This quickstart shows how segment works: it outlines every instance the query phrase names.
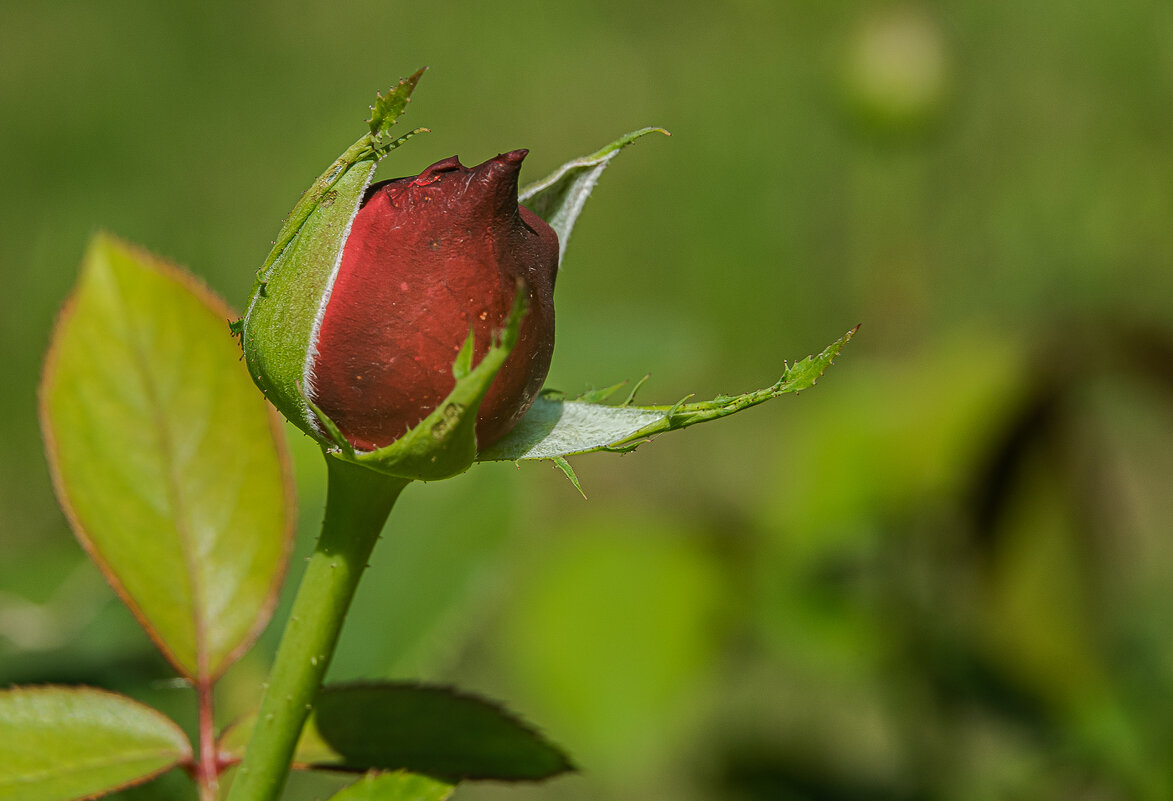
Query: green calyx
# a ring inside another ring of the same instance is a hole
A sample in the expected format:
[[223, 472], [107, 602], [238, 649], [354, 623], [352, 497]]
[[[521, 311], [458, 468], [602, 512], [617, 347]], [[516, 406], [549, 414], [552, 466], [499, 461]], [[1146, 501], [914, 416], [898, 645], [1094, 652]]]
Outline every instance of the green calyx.
[[314, 353], [314, 343], [349, 231], [379, 161], [413, 136], [427, 129], [417, 129], [395, 138], [390, 131], [403, 112], [423, 71], [419, 71], [376, 99], [366, 133], [333, 162], [303, 194], [283, 224], [274, 245], [257, 275], [244, 318], [232, 324], [232, 330], [239, 335], [251, 376], [268, 399], [286, 418], [326, 447], [334, 445], [329, 432], [322, 429], [304, 390]]
[[515, 344], [526, 308], [524, 287], [519, 287], [511, 318], [476, 366], [472, 365], [474, 343], [471, 331], [452, 368], [457, 384], [441, 404], [417, 426], [390, 445], [372, 452], [357, 452], [328, 417], [313, 402], [306, 391], [312, 381], [309, 368], [315, 356], [317, 330], [323, 316], [351, 226], [379, 160], [424, 129], [417, 129], [397, 138], [390, 133], [421, 76], [422, 69], [383, 95], [377, 95], [366, 133], [346, 151], [309, 187], [286, 219], [273, 248], [257, 276], [245, 316], [232, 327], [239, 334], [251, 376], [269, 400], [289, 420], [320, 443], [329, 456], [408, 480], [437, 480], [463, 473], [476, 459], [475, 419], [482, 399]]

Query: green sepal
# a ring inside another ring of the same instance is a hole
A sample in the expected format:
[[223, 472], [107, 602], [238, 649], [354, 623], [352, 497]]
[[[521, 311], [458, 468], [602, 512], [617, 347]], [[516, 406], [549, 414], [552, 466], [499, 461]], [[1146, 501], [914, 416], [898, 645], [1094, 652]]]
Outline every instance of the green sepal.
[[562, 469], [565, 456], [600, 451], [628, 453], [657, 434], [725, 417], [785, 394], [797, 393], [813, 386], [857, 330], [857, 326], [817, 355], [787, 366], [779, 380], [769, 387], [734, 396], [720, 396], [709, 401], [689, 402], [690, 395], [670, 406], [629, 406], [634, 393], [620, 406], [608, 405], [586, 399], [567, 401], [557, 393], [543, 392], [523, 419], [501, 440], [478, 455], [478, 461], [505, 460], [511, 461], [551, 459]]
[[647, 127], [627, 134], [590, 155], [574, 159], [564, 164], [548, 176], [523, 188], [519, 193], [519, 203], [528, 208], [548, 223], [557, 233], [560, 249], [560, 261], [565, 252], [570, 235], [587, 199], [611, 160], [626, 147], [647, 134], [656, 132], [671, 136], [666, 129], [655, 127]]
[[421, 127], [409, 131], [398, 138], [388, 141], [376, 139], [373, 144], [373, 152], [378, 159], [381, 159], [417, 135], [424, 133], [430, 133], [432, 129]]
[[[319, 424], [323, 428], [335, 447], [336, 451], [350, 457], [355, 456], [356, 452], [353, 446], [345, 437], [332, 419], [311, 400], [307, 397], [306, 402]], [[327, 449], [332, 451], [335, 449]]]
[[623, 408], [632, 405], [637, 394], [642, 387], [650, 378], [650, 373], [640, 378], [635, 384], [630, 392], [622, 404], [620, 404]]
[[[282, 250], [258, 275], [242, 327], [242, 345], [251, 376], [273, 405], [288, 419], [308, 434], [324, 442], [326, 438], [314, 424], [315, 418], [301, 390], [319, 308], [328, 295], [336, 263], [344, 245], [347, 232], [373, 174], [376, 163], [372, 160], [347, 165], [337, 179], [328, 182], [328, 170], [302, 199], [317, 194], [317, 201]], [[326, 193], [318, 190], [327, 185], [331, 188]]]
[[583, 489], [575, 471], [566, 459], [562, 457], [554, 457], [552, 461], [559, 470], [563, 473], [584, 499], [588, 499]]
[[386, 135], [405, 109], [418, 82], [427, 68], [423, 67], [407, 78], [401, 79], [399, 83], [385, 95], [377, 94], [375, 103], [371, 108], [372, 116], [367, 120], [371, 135], [378, 137]]
[[453, 364], [452, 372], [454, 377], [459, 381], [466, 378], [472, 372], [472, 363], [475, 345], [475, 337], [471, 326], [469, 333]]
[[397, 84], [386, 96], [378, 96], [368, 125], [372, 131], [365, 133], [324, 171], [301, 197], [283, 223], [273, 247], [257, 274], [245, 316], [231, 327], [240, 337], [251, 376], [274, 406], [291, 422], [326, 446], [333, 445], [302, 391], [316, 327], [328, 298], [350, 227], [380, 159], [423, 129], [417, 129], [388, 142], [386, 134], [402, 112], [423, 70]]
[[588, 391], [579, 396], [578, 400], [593, 403], [603, 403], [616, 392], [627, 385], [628, 381], [624, 381], [613, 385]]
[[477, 449], [475, 431], [477, 413], [485, 395], [516, 343], [522, 320], [528, 308], [525, 287], [519, 283], [512, 311], [505, 328], [496, 335], [485, 355], [475, 367], [471, 365], [474, 341], [471, 331], [453, 365], [456, 385], [444, 400], [422, 421], [394, 443], [374, 451], [356, 452], [345, 439], [336, 426], [321, 410], [310, 405], [332, 441], [324, 447], [329, 455], [391, 475], [412, 480], [433, 481], [452, 477], [465, 471], [476, 461]]

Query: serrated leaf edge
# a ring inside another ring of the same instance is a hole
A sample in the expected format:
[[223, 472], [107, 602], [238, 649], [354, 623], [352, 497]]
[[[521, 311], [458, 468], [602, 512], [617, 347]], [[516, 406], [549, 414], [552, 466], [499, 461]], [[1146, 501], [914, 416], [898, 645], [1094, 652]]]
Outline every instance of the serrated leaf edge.
[[[225, 654], [218, 669], [201, 678], [189, 672], [155, 629], [121, 582], [109, 567], [101, 551], [89, 536], [72, 504], [60, 472], [57, 441], [49, 416], [47, 394], [59, 358], [60, 330], [75, 313], [80, 289], [80, 279], [75, 281], [55, 320], [37, 388], [38, 417], [52, 484], [59, 504], [77, 540], [115, 593], [127, 607], [156, 647], [179, 674], [192, 681], [214, 682], [253, 645], [270, 620], [278, 602], [293, 546], [293, 537], [296, 527], [296, 499], [291, 463], [284, 434], [283, 420], [271, 404], [266, 403], [266, 411], [281, 467], [287, 515], [279, 568], [254, 624], [238, 646]], [[104, 231], [100, 231], [88, 242], [84, 263], [91, 250], [101, 245], [121, 248], [193, 294], [205, 305], [229, 321], [235, 314], [229, 305], [197, 277], [143, 248]], [[196, 621], [197, 628], [202, 626], [202, 621]]]
[[[640, 428], [606, 443], [551, 455], [518, 456], [498, 450], [499, 443], [478, 455], [478, 459], [486, 461], [531, 461], [550, 460], [599, 451], [623, 453], [631, 452], [657, 435], [727, 416], [786, 394], [797, 394], [813, 386], [859, 329], [857, 325], [817, 355], [812, 355], [785, 368], [781, 377], [768, 387], [734, 396], [720, 395], [709, 401], [686, 403], [691, 396], [687, 396], [671, 406], [629, 406], [626, 402], [620, 406], [584, 401], [566, 401], [561, 393], [553, 390], [543, 390], [542, 397], [549, 395], [559, 396], [554, 402], [582, 407], [624, 408], [660, 415]], [[813, 362], [825, 362], [816, 376], [798, 376]], [[530, 444], [526, 452], [532, 452], [542, 440]]]
[[44, 685], [18, 685], [6, 688], [0, 688], [0, 696], [11, 694], [24, 694], [28, 695], [58, 693], [73, 695], [91, 694], [115, 698], [151, 712], [170, 725], [184, 745], [186, 751], [182, 758], [133, 780], [89, 794], [75, 798], [74, 801], [87, 801], [103, 797], [109, 794], [144, 784], [178, 767], [189, 764], [195, 759], [195, 753], [191, 743], [183, 729], [170, 718], [155, 708], [122, 694], [99, 688], [83, 685], [66, 685], [46, 684]]
[[[319, 692], [319, 698], [324, 695], [354, 691], [389, 689], [410, 689], [442, 694], [459, 701], [468, 701], [490, 710], [533, 737], [557, 754], [562, 764], [557, 771], [537, 779], [500, 779], [496, 777], [469, 775], [458, 780], [488, 780], [506, 783], [517, 783], [546, 780], [561, 775], [579, 770], [565, 750], [550, 739], [542, 729], [506, 707], [502, 703], [459, 688], [453, 685], [410, 681], [356, 680], [323, 686]], [[223, 750], [222, 743], [235, 729], [251, 722], [255, 725], [256, 710], [239, 717], [221, 731], [216, 745], [225, 764], [236, 764], [244, 755]], [[367, 773], [369, 769], [322, 763], [297, 762], [296, 758], [291, 767], [296, 770], [309, 770], [348, 774]], [[317, 724], [316, 713], [307, 723]]]
[[[567, 753], [556, 744], [537, 726], [506, 707], [502, 703], [456, 687], [449, 684], [433, 684], [422, 682], [387, 682], [364, 680], [358, 680], [323, 686], [321, 695], [356, 690], [375, 690], [387, 687], [402, 689], [416, 689], [445, 695], [456, 700], [472, 702], [493, 711], [526, 733], [535, 737], [559, 756], [563, 764], [558, 771], [537, 779], [541, 781], [566, 773], [579, 771]], [[470, 775], [464, 779], [473, 780], [489, 780], [513, 783], [533, 780], [503, 780], [492, 777], [481, 777]], [[318, 770], [339, 770], [334, 768], [317, 765], [310, 768]], [[338, 772], [357, 772], [343, 769]]]

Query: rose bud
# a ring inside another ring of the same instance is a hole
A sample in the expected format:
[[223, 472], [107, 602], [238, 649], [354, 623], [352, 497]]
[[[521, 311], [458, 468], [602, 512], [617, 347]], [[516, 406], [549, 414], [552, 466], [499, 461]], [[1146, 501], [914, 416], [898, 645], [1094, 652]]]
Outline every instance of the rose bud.
[[454, 157], [434, 164], [418, 176], [369, 185], [377, 162], [412, 133], [393, 141], [366, 136], [341, 155], [310, 187], [287, 218], [257, 278], [245, 316], [232, 327], [239, 334], [251, 374], [262, 391], [288, 419], [336, 455], [394, 475], [426, 480], [450, 477], [470, 467], [478, 451], [501, 438], [521, 419], [539, 392], [552, 356], [554, 321], [552, 296], [559, 254], [558, 236], [547, 223], [518, 204], [518, 175], [526, 150], [509, 152], [470, 169]]
[[485, 355], [494, 334], [506, 327], [520, 285], [529, 301], [516, 344], [485, 395], [476, 418], [476, 442], [480, 449], [497, 441], [521, 419], [537, 395], [549, 369], [554, 341], [553, 292], [559, 252], [558, 237], [548, 224], [518, 203], [518, 174], [527, 150], [516, 150], [467, 169], [455, 156], [435, 163], [417, 176], [386, 181], [369, 188], [352, 222], [332, 286], [322, 306], [308, 358], [303, 391], [355, 449], [370, 451], [396, 441], [440, 406], [456, 384], [452, 364], [472, 331], [474, 364]]
[[315, 179], [284, 220], [257, 275], [244, 317], [230, 324], [240, 340], [251, 377], [274, 406], [336, 459], [409, 480], [440, 480], [466, 471], [484, 451], [520, 437], [528, 443], [551, 433], [557, 420], [539, 414], [521, 431], [549, 369], [554, 337], [553, 291], [560, 252], [601, 172], [621, 149], [655, 129], [634, 131], [591, 155], [569, 161], [552, 174], [518, 192], [518, 172], [527, 151], [506, 153], [470, 169], [454, 157], [434, 164], [418, 176], [370, 185], [378, 163], [425, 128], [396, 135], [396, 127], [422, 74], [422, 69], [377, 97], [365, 132]]

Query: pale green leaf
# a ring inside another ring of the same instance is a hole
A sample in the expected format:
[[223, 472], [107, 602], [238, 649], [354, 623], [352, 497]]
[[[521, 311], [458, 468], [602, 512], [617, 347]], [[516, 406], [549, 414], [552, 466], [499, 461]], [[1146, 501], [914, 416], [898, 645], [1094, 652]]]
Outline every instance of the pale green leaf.
[[76, 289], [56, 327], [41, 387], [42, 425], [57, 493], [79, 539], [162, 650], [186, 677], [207, 680], [217, 677], [252, 640], [269, 618], [283, 570], [293, 523], [292, 496], [280, 425], [250, 380], [225, 324], [231, 311], [187, 274], [104, 234], [90, 242]]
[[98, 796], [146, 780], [192, 758], [190, 744], [181, 729], [166, 716], [129, 698], [90, 688], [38, 687], [0, 690], [0, 798], [9, 801], [57, 801]]
[[759, 390], [734, 396], [721, 396], [710, 401], [686, 403], [687, 398], [671, 406], [612, 406], [586, 400], [567, 401], [555, 393], [545, 393], [538, 398], [522, 420], [501, 440], [478, 455], [479, 460], [508, 460], [557, 459], [569, 455], [600, 451], [629, 451], [656, 434], [687, 427], [727, 416], [785, 394], [800, 392], [813, 386], [854, 333], [854, 328], [818, 355], [809, 357], [789, 367], [775, 384]]
[[575, 159], [564, 164], [547, 177], [527, 186], [519, 192], [519, 203], [528, 208], [548, 223], [557, 232], [560, 248], [560, 259], [564, 255], [570, 235], [577, 219], [601, 175], [613, 158], [626, 147], [644, 135], [653, 132], [671, 135], [662, 128], [649, 127], [629, 133], [593, 154]]
[[545, 393], [538, 398], [522, 420], [501, 440], [478, 455], [479, 460], [550, 459], [598, 450], [624, 443], [648, 427], [657, 425], [665, 419], [665, 413], [657, 408], [620, 407], [582, 401], [568, 401]]
[[402, 772], [393, 773], [371, 773], [331, 797], [330, 801], [446, 801], [451, 795], [454, 789], [451, 785], [423, 776]]

